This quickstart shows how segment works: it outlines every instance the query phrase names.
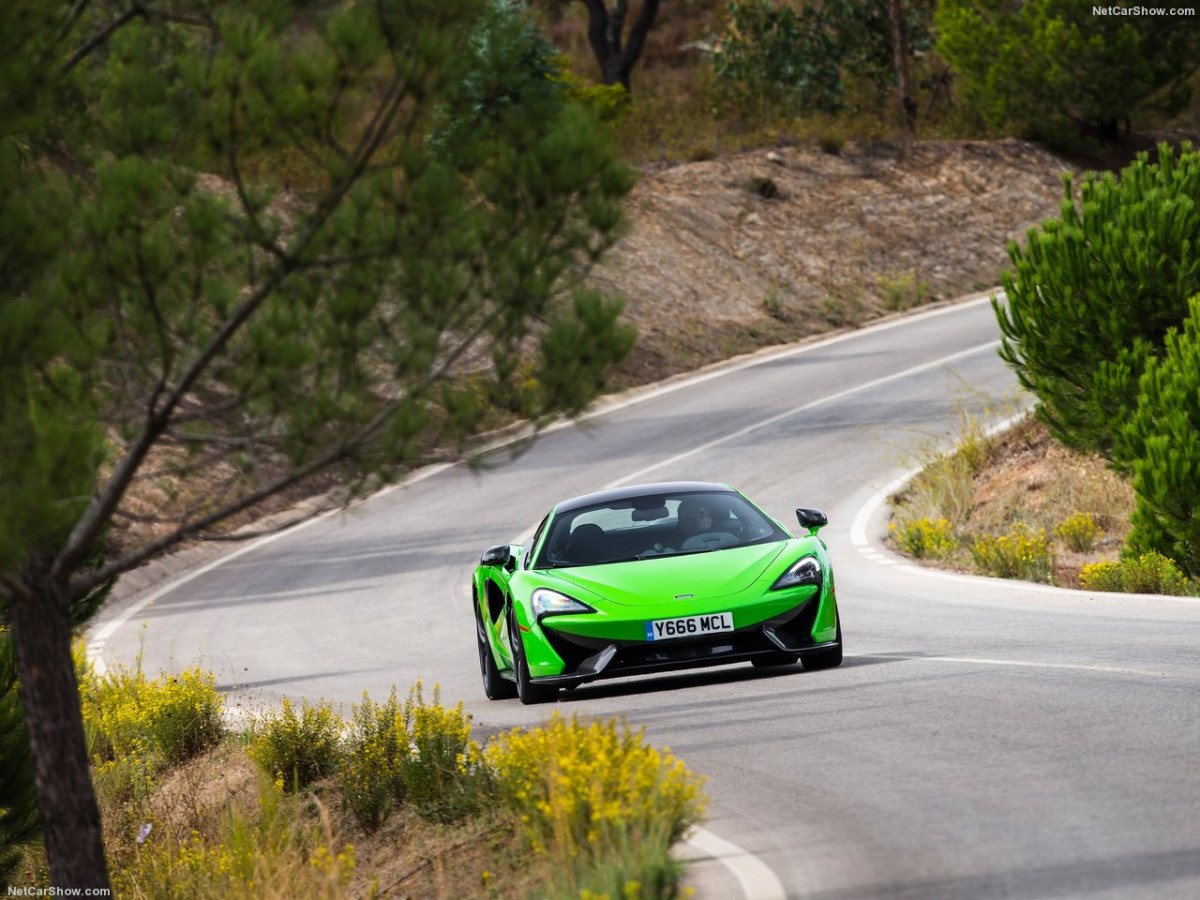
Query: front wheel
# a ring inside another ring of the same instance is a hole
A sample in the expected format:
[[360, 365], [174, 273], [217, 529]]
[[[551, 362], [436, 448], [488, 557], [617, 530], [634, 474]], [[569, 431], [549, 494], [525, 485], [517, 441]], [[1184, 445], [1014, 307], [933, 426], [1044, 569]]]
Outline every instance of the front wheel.
[[478, 603], [475, 603], [475, 618], [477, 629], [477, 646], [484, 692], [488, 699], [493, 701], [512, 698], [517, 695], [517, 685], [501, 676], [494, 659]]
[[801, 658], [802, 667], [806, 671], [814, 671], [838, 667], [843, 662], [843, 651], [842, 632], [839, 612], [836, 622], [836, 646], [829, 649], [807, 654]]
[[516, 677], [516, 692], [522, 704], [529, 705], [554, 702], [558, 695], [558, 687], [534, 684], [530, 675], [515, 614], [510, 608], [509, 619], [509, 629], [513, 660]]

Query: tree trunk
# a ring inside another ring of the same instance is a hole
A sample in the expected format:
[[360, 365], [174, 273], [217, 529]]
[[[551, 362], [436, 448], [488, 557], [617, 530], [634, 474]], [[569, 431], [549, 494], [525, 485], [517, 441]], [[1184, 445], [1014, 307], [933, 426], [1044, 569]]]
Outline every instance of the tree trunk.
[[103, 845], [100, 816], [90, 777], [78, 688], [71, 652], [71, 633], [66, 592], [43, 572], [28, 573], [23, 585], [28, 591], [11, 599], [10, 615], [27, 727], [29, 732], [41, 825], [52, 883], [55, 887], [78, 889], [110, 888]]
[[889, 16], [892, 32], [894, 65], [899, 87], [903, 121], [906, 138], [910, 140], [914, 137], [918, 108], [913, 92], [910, 72], [908, 47], [904, 26], [904, 20], [901, 0], [889, 0]]
[[626, 0], [618, 0], [610, 14], [604, 0], [582, 0], [588, 11], [588, 40], [600, 69], [603, 83], [610, 85], [619, 83], [629, 91], [631, 86], [631, 73], [644, 48], [646, 37], [656, 17], [661, 0], [644, 0], [638, 16], [632, 24], [627, 41], [622, 34], [628, 10]]

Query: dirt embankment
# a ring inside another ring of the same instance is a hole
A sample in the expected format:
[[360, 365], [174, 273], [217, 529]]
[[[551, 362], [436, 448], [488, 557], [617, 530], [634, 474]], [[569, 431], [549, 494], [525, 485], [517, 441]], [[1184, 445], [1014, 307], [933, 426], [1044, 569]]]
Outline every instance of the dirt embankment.
[[866, 322], [884, 313], [992, 287], [1008, 264], [1006, 244], [1057, 211], [1062, 198], [1061, 173], [1071, 165], [1026, 141], [917, 143], [907, 154], [887, 145], [848, 145], [837, 155], [797, 147], [755, 151], [719, 159], [645, 171], [629, 202], [631, 232], [606, 260], [595, 281], [627, 297], [627, 314], [639, 327], [639, 346], [617, 375], [620, 386], [649, 381], [760, 346]]

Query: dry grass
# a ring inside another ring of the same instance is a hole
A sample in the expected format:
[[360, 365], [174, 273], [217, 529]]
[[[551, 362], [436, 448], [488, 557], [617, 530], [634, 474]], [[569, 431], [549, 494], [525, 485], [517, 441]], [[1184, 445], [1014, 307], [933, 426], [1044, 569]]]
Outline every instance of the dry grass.
[[974, 571], [969, 546], [976, 537], [1010, 534], [1022, 527], [1052, 535], [1059, 525], [1080, 513], [1090, 515], [1098, 531], [1090, 550], [1072, 550], [1062, 538], [1053, 538], [1051, 581], [1065, 587], [1079, 587], [1079, 572], [1086, 564], [1117, 557], [1128, 533], [1134, 503], [1133, 490], [1098, 457], [1073, 453], [1054, 441], [1043, 424], [1031, 418], [1002, 435], [987, 439], [966, 419], [959, 452], [935, 459], [893, 502], [897, 522], [944, 518], [952, 522], [960, 550], [933, 564], [966, 572]]

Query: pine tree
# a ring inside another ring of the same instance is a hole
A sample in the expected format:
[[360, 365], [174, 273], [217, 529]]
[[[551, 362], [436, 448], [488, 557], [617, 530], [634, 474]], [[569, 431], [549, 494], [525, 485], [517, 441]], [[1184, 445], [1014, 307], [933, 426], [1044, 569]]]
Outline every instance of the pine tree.
[[[221, 535], [229, 519], [337, 464], [352, 492], [429, 461], [460, 458], [471, 435], [502, 412], [540, 423], [584, 408], [633, 341], [618, 300], [587, 289], [587, 272], [622, 234], [622, 201], [634, 181], [589, 115], [569, 104], [540, 69], [545, 44], [504, 18], [526, 14], [510, 3], [489, 10], [485, 0], [390, 0], [337, 4], [256, 0], [212, 0], [191, 4], [10, 2], [0, 4], [0, 471], [0, 624], [11, 623], [50, 874], [57, 887], [104, 889], [108, 882], [70, 651], [71, 634], [102, 584], [189, 538]], [[137, 485], [187, 485], [196, 478], [206, 487], [197, 500], [147, 517], [129, 498]], [[106, 536], [116, 520], [149, 522], [158, 536], [115, 543]]]
[[1172, 329], [1166, 336], [1164, 355], [1149, 358], [1139, 381], [1139, 394], [1136, 412], [1121, 431], [1119, 442], [1123, 456], [1130, 459], [1137, 502], [1127, 547], [1136, 554], [1152, 550], [1174, 559], [1189, 576], [1200, 576], [1200, 294], [1190, 300], [1190, 313], [1181, 330]]
[[1101, 452], [1120, 468], [1127, 463], [1113, 445], [1120, 427], [1137, 406], [1138, 381], [1147, 359], [1161, 353], [1167, 330], [1180, 327], [1188, 314], [1187, 299], [1200, 290], [1200, 156], [1186, 143], [1177, 157], [1166, 145], [1160, 147], [1156, 164], [1144, 153], [1117, 178], [1110, 174], [1085, 176], [1076, 201], [1071, 177], [1064, 176], [1065, 199], [1059, 216], [1028, 232], [1026, 245], [1009, 244], [1009, 256], [1015, 268], [1003, 276], [1006, 301], [994, 303], [1002, 334], [1001, 356], [1014, 368], [1022, 385], [1039, 398], [1039, 413], [1060, 441], [1076, 449]]

